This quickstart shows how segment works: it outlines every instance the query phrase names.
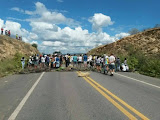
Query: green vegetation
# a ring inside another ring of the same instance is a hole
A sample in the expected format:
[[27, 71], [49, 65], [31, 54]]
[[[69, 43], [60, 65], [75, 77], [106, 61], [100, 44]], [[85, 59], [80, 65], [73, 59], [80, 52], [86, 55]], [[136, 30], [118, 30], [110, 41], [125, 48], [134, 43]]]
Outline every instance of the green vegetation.
[[55, 51], [55, 52], [52, 53], [55, 54], [61, 55], [62, 53], [59, 51]]
[[127, 58], [127, 62], [131, 71], [137, 71], [142, 74], [154, 77], [160, 77], [160, 58], [156, 56], [146, 56], [141, 52], [142, 51], [138, 49], [131, 45], [128, 45], [126, 48], [126, 49], [128, 53], [128, 55], [124, 56], [125, 55], [120, 55], [121, 62], [122, 61], [124, 61], [124, 58]]
[[0, 61], [0, 77], [6, 76], [7, 75], [16, 73], [22, 70], [21, 65], [21, 58], [24, 56], [22, 54], [18, 53], [16, 53], [12, 59], [5, 59], [2, 61]]
[[38, 45], [34, 43], [31, 45], [37, 49], [38, 47]]

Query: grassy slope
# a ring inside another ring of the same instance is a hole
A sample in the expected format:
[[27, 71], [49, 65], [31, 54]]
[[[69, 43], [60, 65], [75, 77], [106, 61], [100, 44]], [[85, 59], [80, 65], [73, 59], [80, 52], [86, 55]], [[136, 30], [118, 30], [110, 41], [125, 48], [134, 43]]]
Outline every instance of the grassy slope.
[[21, 69], [21, 57], [25, 55], [19, 54], [21, 53], [16, 53], [12, 59], [7, 59], [0, 61], [0, 77], [6, 76], [7, 75], [16, 73], [20, 71], [21, 71], [22, 67]]
[[1, 56], [0, 63], [0, 77], [1, 77], [11, 74], [17, 73], [22, 70], [21, 65], [21, 58], [24, 56], [26, 58], [30, 56], [31, 55], [36, 54], [40, 54], [40, 52], [36, 49], [34, 48], [29, 44], [22, 41], [19, 41], [17, 40], [4, 35], [0, 35], [0, 52]]

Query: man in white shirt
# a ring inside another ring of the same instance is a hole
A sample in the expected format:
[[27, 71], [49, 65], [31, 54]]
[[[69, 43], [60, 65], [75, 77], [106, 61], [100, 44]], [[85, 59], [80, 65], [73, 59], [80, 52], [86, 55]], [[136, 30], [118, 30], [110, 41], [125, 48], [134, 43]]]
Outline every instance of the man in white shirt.
[[45, 65], [45, 58], [44, 54], [41, 58], [42, 66], [43, 68]]
[[114, 58], [113, 54], [111, 54], [108, 60], [109, 60], [109, 67], [111, 75], [109, 76], [113, 76], [113, 74], [115, 70], [115, 56]]

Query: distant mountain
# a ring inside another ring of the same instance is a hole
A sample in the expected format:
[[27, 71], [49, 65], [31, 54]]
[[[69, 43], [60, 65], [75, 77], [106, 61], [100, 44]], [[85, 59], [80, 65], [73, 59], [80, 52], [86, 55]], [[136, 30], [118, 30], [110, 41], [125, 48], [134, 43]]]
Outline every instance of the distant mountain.
[[28, 56], [36, 54], [40, 54], [40, 52], [38, 50], [28, 43], [26, 43], [22, 41], [20, 41], [16, 39], [14, 39], [10, 37], [4, 35], [0, 35], [0, 61], [6, 58], [13, 58], [14, 55], [18, 52], [24, 55]]
[[127, 55], [128, 53], [128, 48], [129, 50], [131, 46], [132, 47], [136, 50], [139, 50], [143, 52], [145, 56], [160, 56], [160, 28], [152, 28], [154, 29], [150, 29], [143, 32], [123, 38], [113, 43], [101, 46], [100, 46], [89, 51], [88, 54], [97, 55], [101, 55], [106, 54], [108, 55], [112, 53], [116, 55], [123, 54], [123, 55]]

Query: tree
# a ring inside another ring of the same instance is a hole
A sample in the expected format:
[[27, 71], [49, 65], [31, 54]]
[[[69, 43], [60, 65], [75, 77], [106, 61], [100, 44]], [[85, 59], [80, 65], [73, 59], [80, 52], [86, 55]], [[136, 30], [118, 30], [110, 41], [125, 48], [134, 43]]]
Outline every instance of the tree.
[[160, 26], [160, 24], [156, 24], [154, 28], [159, 28]]
[[31, 45], [37, 49], [38, 45], [34, 43]]
[[134, 28], [132, 29], [128, 32], [131, 36], [132, 35], [136, 34], [140, 32], [138, 29]]
[[53, 54], [61, 55], [62, 53], [60, 51], [57, 51], [53, 52]]

